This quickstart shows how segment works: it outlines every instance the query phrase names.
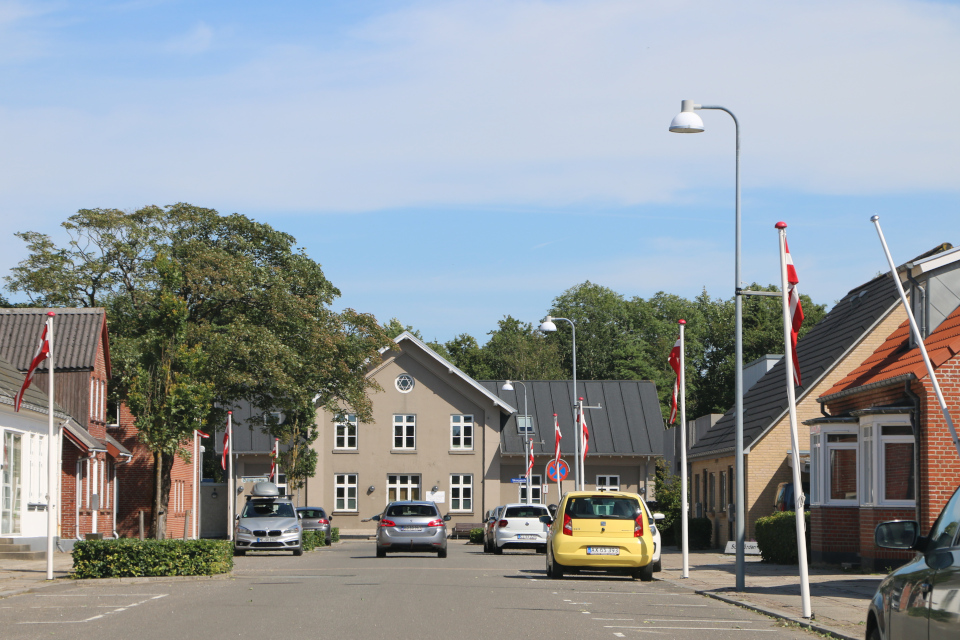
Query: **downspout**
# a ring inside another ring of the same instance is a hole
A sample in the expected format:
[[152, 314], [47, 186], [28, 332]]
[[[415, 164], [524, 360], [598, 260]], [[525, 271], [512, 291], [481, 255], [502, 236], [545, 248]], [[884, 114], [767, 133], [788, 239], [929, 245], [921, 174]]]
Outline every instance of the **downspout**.
[[481, 472], [480, 476], [481, 482], [481, 510], [485, 509], [486, 502], [485, 498], [486, 480], [486, 448], [485, 444], [486, 440], [486, 422], [490, 419], [486, 417], [486, 411], [481, 438], [482, 443], [481, 446], [482, 450], [481, 461]]
[[920, 491], [921, 445], [920, 418], [921, 402], [921, 398], [910, 389], [911, 381], [907, 380], [904, 384], [904, 389], [905, 395], [913, 401], [913, 409], [911, 412], [911, 425], [913, 430], [915, 443], [914, 459], [915, 473], [915, 517], [918, 523], [921, 522], [921, 498], [922, 492]]
[[822, 416], [827, 417], [833, 417], [826, 410], [826, 406], [825, 402], [821, 401], [819, 403]]

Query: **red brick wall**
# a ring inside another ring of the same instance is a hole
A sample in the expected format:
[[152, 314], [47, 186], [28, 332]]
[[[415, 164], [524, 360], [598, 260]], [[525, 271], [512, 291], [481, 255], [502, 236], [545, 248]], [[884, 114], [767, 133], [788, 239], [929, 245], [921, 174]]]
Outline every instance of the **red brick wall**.
[[874, 543], [874, 533], [877, 525], [883, 522], [893, 520], [912, 520], [916, 517], [913, 508], [899, 508], [886, 507], [882, 508], [864, 508], [860, 510], [860, 540], [861, 568], [869, 570], [877, 570], [881, 571], [898, 566], [913, 556], [915, 552], [908, 552], [877, 548]]
[[826, 507], [813, 506], [811, 510], [811, 548], [810, 561], [815, 562], [855, 562], [860, 551], [860, 509], [856, 507]]

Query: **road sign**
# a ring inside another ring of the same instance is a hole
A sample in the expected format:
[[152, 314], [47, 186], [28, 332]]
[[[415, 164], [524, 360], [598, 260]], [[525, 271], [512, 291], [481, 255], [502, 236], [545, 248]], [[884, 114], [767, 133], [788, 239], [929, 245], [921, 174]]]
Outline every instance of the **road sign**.
[[547, 475], [550, 480], [555, 482], [565, 480], [569, 473], [569, 466], [567, 462], [561, 459], [559, 462], [559, 479], [558, 476], [557, 460], [551, 460], [547, 465], [546, 469]]
[[512, 478], [511, 481], [513, 483], [523, 483], [527, 482], [525, 477], [521, 477], [519, 478]]

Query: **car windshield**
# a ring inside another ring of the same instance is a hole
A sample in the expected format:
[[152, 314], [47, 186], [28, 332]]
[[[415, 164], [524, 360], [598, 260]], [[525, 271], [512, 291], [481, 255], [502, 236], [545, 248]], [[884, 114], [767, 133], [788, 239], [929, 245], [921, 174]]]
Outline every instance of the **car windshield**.
[[565, 508], [565, 514], [572, 518], [585, 519], [597, 519], [601, 518], [634, 520], [639, 512], [640, 506], [636, 499], [621, 497], [590, 496], [571, 497]]
[[301, 509], [297, 511], [299, 512], [303, 518], [310, 519], [321, 519], [326, 518], [322, 510], [314, 509]]
[[506, 511], [505, 518], [538, 518], [544, 515], [548, 515], [546, 508], [531, 506], [523, 506], [521, 507], [508, 507]]
[[289, 518], [296, 517], [295, 511], [293, 505], [287, 502], [266, 502], [262, 501], [252, 502], [246, 504], [241, 515], [242, 518]]
[[433, 517], [439, 515], [435, 507], [431, 505], [405, 504], [407, 505], [391, 505], [387, 510], [385, 515], [388, 517]]

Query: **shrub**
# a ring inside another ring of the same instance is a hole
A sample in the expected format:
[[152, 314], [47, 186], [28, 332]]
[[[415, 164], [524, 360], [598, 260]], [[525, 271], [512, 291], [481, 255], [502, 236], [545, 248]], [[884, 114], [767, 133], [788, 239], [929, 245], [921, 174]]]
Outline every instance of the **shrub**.
[[326, 537], [321, 532], [314, 530], [305, 530], [303, 533], [303, 551], [313, 551], [317, 547], [321, 547], [325, 546], [325, 541]]
[[229, 572], [233, 567], [233, 542], [223, 540], [158, 540], [112, 539], [78, 541], [73, 549], [74, 575], [77, 579], [119, 577], [212, 575]]
[[339, 542], [340, 538], [340, 532], [338, 527], [331, 527], [331, 543]]
[[[690, 549], [710, 549], [711, 545], [713, 529], [713, 523], [709, 518], [701, 517], [688, 519], [688, 543]], [[676, 519], [673, 523], [669, 532], [674, 544], [679, 547], [681, 544], [682, 530], [682, 523], [680, 519]], [[667, 546], [666, 538], [661, 531], [662, 545]]]
[[483, 544], [484, 532], [483, 528], [474, 528], [470, 530], [469, 535], [470, 542], [474, 544]]
[[[798, 557], [796, 527], [796, 515], [794, 511], [785, 511], [757, 519], [755, 527], [756, 537], [761, 555], [764, 561], [777, 564], [798, 564]], [[809, 523], [810, 513], [805, 512], [806, 543], [808, 550], [810, 545], [810, 527]]]

